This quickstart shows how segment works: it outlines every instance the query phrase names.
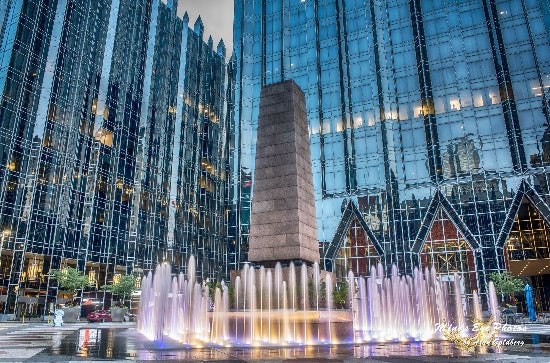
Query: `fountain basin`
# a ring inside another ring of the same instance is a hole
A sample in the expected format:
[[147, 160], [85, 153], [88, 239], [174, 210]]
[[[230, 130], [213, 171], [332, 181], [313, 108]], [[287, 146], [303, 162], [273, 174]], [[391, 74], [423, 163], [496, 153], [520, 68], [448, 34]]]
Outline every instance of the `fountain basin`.
[[[304, 263], [298, 268], [291, 262], [286, 270], [279, 263], [273, 268], [255, 268], [247, 264], [231, 285], [222, 282], [212, 289], [206, 280], [200, 283], [195, 280], [194, 260], [190, 259], [187, 274], [172, 275], [170, 264], [159, 265], [154, 273], [143, 278], [138, 328], [148, 339], [159, 342], [169, 339], [177, 341], [185, 347], [199, 347], [211, 344], [215, 346], [286, 346], [353, 343], [390, 341], [429, 340], [437, 338], [435, 325], [457, 316], [464, 320], [465, 312], [460, 299], [455, 299], [456, 313], [452, 314], [453, 305], [447, 306], [448, 294], [446, 286], [436, 274], [435, 269], [423, 271], [416, 270], [413, 276], [399, 276], [396, 266], [392, 268], [391, 276], [387, 277], [382, 266], [372, 267], [369, 276], [355, 278], [350, 271], [347, 281], [349, 295], [344, 303], [340, 292], [332, 293], [335, 288], [331, 274], [325, 274], [322, 282], [319, 266], [315, 263], [312, 268]], [[345, 305], [349, 309], [334, 309], [333, 300], [336, 296], [340, 306]]]

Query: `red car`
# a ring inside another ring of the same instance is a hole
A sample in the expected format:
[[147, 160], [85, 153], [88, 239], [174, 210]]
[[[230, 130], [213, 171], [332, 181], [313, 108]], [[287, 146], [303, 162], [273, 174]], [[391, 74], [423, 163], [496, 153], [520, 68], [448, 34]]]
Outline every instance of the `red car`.
[[90, 312], [87, 316], [87, 320], [90, 322], [112, 322], [112, 319], [110, 310], [102, 310], [98, 311]]

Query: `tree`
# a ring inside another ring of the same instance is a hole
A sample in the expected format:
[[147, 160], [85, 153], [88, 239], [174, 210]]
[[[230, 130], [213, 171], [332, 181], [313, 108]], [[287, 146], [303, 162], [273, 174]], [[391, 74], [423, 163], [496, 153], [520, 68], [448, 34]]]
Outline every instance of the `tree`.
[[138, 290], [136, 287], [136, 283], [137, 277], [130, 275], [125, 275], [120, 277], [116, 283], [114, 284], [103, 285], [101, 288], [102, 290], [113, 293], [113, 294], [118, 296], [121, 301], [124, 305], [125, 298], [130, 295], [134, 292]]
[[348, 296], [348, 287], [347, 283], [342, 283], [337, 285], [336, 285], [333, 291], [333, 299], [334, 307], [338, 309], [342, 309], [346, 308]]
[[498, 273], [494, 272], [489, 274], [490, 279], [493, 281], [495, 288], [496, 292], [504, 298], [505, 296], [510, 297], [510, 295], [517, 293], [522, 292], [524, 287], [524, 283], [522, 280], [511, 275], [507, 272]]
[[216, 288], [218, 288], [222, 291], [222, 287], [221, 282], [217, 282], [212, 280], [210, 280], [206, 282], [206, 287], [207, 287], [209, 292], [209, 296], [212, 301], [214, 301], [215, 296], [215, 292]]
[[88, 278], [84, 275], [79, 270], [72, 267], [67, 267], [61, 270], [54, 269], [50, 270], [49, 274], [51, 278], [59, 283], [60, 287], [71, 292], [73, 297], [77, 294], [78, 290], [90, 285]]

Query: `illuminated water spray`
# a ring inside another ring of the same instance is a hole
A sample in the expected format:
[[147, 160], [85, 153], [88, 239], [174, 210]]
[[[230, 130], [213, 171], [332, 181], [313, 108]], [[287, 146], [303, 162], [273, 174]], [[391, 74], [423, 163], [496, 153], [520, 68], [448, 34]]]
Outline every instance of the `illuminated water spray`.
[[[187, 275], [181, 274], [173, 277], [170, 265], [164, 264], [157, 266], [154, 274], [150, 273], [143, 278], [138, 325], [138, 329], [151, 340], [162, 341], [168, 338], [189, 346], [202, 346], [206, 344], [225, 345], [274, 345], [328, 344], [373, 341], [404, 340], [425, 340], [437, 337], [436, 323], [453, 321], [465, 322], [465, 312], [460, 293], [458, 275], [452, 285], [455, 303], [448, 306], [449, 297], [445, 283], [437, 276], [435, 269], [415, 270], [412, 276], [399, 276], [396, 266], [392, 268], [391, 277], [387, 277], [382, 266], [371, 267], [369, 277], [356, 277], [350, 272], [347, 277], [349, 289], [345, 306], [337, 306], [333, 300], [334, 281], [330, 274], [321, 275], [318, 263], [309, 268], [305, 264], [296, 268], [292, 262], [286, 269], [279, 264], [273, 269], [255, 269], [247, 263], [232, 287], [223, 282], [211, 291], [206, 283], [197, 283], [195, 272], [195, 261], [192, 256], [189, 260]], [[497, 311], [495, 288], [489, 284], [490, 308], [493, 313]], [[481, 308], [476, 293], [473, 313], [479, 317]]]

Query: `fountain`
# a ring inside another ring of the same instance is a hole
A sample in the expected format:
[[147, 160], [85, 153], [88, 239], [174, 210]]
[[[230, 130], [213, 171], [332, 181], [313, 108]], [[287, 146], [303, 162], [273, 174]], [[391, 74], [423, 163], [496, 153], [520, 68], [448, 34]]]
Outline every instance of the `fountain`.
[[[391, 276], [386, 276], [382, 265], [372, 266], [368, 277], [356, 277], [350, 272], [347, 276], [349, 289], [349, 309], [335, 309], [332, 299], [334, 283], [329, 273], [324, 280], [320, 277], [318, 263], [313, 264], [313, 275], [308, 275], [305, 263], [298, 269], [291, 263], [288, 277], [283, 279], [281, 265], [276, 264], [274, 280], [270, 269], [247, 267], [243, 268], [243, 281], [238, 276], [233, 287], [222, 281], [221, 287], [211, 289], [205, 284], [194, 281], [194, 258], [190, 257], [187, 274], [172, 276], [170, 264], [157, 265], [155, 273], [150, 273], [143, 278], [138, 329], [151, 340], [162, 341], [168, 338], [187, 346], [202, 346], [209, 344], [224, 346], [251, 346], [355, 343], [389, 341], [424, 340], [440, 338], [436, 329], [437, 324], [454, 320], [457, 324], [465, 318], [461, 298], [455, 296], [455, 306], [449, 306], [446, 286], [437, 275], [434, 268], [423, 271], [415, 269], [413, 276], [399, 276], [394, 265]], [[474, 311], [477, 316], [480, 310], [479, 304], [474, 302]], [[454, 288], [459, 278], [455, 276]], [[299, 269], [301, 278], [296, 278]]]

